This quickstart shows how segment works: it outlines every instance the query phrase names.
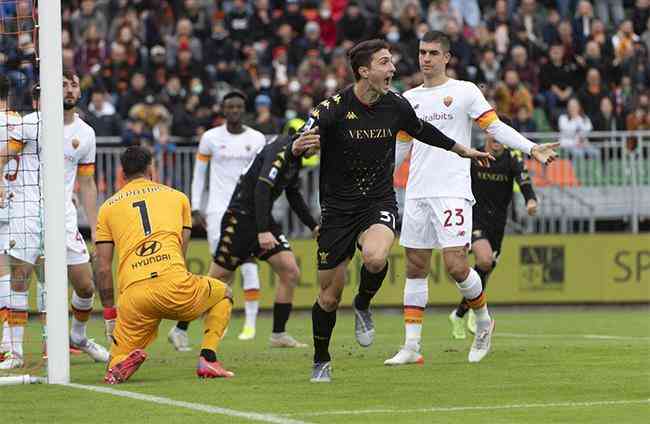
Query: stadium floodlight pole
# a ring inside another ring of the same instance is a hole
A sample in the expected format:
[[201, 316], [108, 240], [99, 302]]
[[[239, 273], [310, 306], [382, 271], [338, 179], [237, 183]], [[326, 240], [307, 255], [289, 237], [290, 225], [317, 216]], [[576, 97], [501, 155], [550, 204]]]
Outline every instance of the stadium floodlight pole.
[[68, 327], [68, 295], [66, 265], [66, 256], [65, 209], [63, 201], [65, 197], [64, 171], [63, 127], [62, 72], [61, 5], [59, 0], [38, 1], [40, 74], [41, 97], [40, 104], [42, 124], [42, 131], [39, 135], [42, 151], [42, 170], [44, 218], [44, 249], [45, 263], [44, 276], [46, 288], [47, 334], [47, 378], [49, 384], [66, 384], [70, 382], [69, 344]]

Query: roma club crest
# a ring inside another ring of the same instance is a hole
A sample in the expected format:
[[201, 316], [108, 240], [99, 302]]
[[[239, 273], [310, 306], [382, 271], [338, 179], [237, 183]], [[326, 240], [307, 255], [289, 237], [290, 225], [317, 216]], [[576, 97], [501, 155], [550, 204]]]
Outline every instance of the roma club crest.
[[454, 99], [450, 96], [446, 96], [443, 100], [443, 104], [444, 103], [446, 107], [448, 107], [452, 104], [453, 100]]

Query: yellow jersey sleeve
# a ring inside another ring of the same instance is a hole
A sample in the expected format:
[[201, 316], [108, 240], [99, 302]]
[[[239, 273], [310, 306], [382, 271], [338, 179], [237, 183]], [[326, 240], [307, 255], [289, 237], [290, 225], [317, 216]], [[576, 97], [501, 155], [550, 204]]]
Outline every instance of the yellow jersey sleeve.
[[191, 230], [192, 228], [192, 223], [191, 208], [189, 200], [186, 195], [182, 194], [183, 214], [183, 228]]
[[107, 218], [108, 214], [107, 208], [104, 204], [100, 209], [98, 214], [96, 232], [96, 243], [113, 243], [113, 239], [108, 222]]

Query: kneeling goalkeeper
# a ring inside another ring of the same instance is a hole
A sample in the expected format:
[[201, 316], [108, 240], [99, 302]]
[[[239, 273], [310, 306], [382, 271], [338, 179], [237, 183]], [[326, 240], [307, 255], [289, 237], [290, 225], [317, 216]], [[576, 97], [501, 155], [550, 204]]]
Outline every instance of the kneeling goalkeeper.
[[[103, 303], [108, 336], [112, 338], [111, 357], [105, 379], [107, 384], [117, 384], [126, 381], [146, 359], [145, 348], [155, 340], [161, 319], [192, 321], [205, 313], [205, 330], [196, 374], [202, 378], [231, 377], [235, 374], [223, 368], [216, 355], [217, 348], [231, 315], [232, 304], [230, 288], [220, 280], [190, 273], [185, 266], [185, 255], [191, 233], [191, 206], [186, 194], [150, 180], [152, 172], [152, 156], [146, 149], [136, 146], [126, 149], [119, 158], [127, 184], [101, 206], [98, 217], [96, 245], [97, 265], [97, 285]], [[114, 249], [118, 256], [117, 280], [120, 295], [117, 309], [108, 306], [114, 305], [112, 266]]]

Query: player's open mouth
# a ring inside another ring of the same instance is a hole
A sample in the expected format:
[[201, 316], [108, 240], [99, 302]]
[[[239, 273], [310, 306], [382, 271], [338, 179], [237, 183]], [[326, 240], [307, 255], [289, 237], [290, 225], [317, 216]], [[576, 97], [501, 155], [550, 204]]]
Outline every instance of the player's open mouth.
[[390, 86], [392, 78], [393, 77], [387, 77], [386, 79], [385, 77], [385, 82], [386, 86]]

